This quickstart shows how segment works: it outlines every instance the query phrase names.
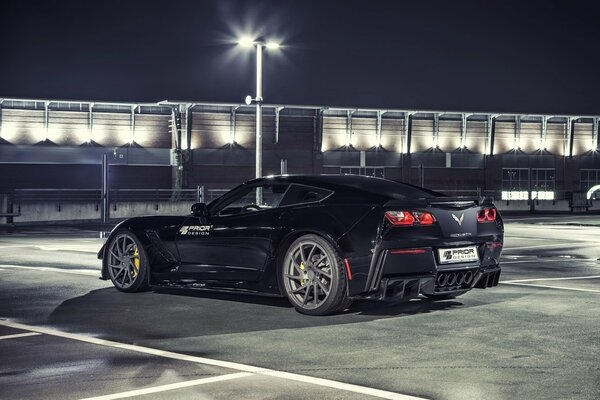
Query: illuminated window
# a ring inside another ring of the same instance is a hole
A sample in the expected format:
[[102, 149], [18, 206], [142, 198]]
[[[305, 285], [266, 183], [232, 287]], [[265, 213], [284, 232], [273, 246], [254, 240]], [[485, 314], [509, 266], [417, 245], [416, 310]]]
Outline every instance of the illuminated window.
[[504, 200], [528, 200], [528, 191], [502, 191], [501, 195], [501, 199]]
[[554, 200], [555, 198], [555, 192], [553, 191], [532, 191], [531, 194], [531, 198], [535, 200], [535, 199], [540, 200]]
[[529, 169], [525, 168], [515, 168], [507, 169], [503, 169], [502, 184], [502, 191], [513, 192], [529, 191]]
[[503, 170], [502, 189], [502, 200], [555, 200], [555, 169], [551, 168], [508, 168]]
[[[555, 189], [555, 169], [551, 168], [552, 169], [531, 169], [531, 180], [532, 198], [537, 198], [532, 195], [535, 192], [550, 192], [554, 193]], [[537, 197], [540, 199], [543, 197]]]
[[340, 174], [349, 174], [374, 177], [383, 178], [385, 177], [384, 170], [386, 169], [383, 167], [340, 167]]
[[[586, 192], [592, 187], [600, 184], [600, 169], [582, 169], [580, 172], [580, 189], [582, 192]], [[600, 199], [600, 191], [597, 191], [592, 194], [592, 199]]]

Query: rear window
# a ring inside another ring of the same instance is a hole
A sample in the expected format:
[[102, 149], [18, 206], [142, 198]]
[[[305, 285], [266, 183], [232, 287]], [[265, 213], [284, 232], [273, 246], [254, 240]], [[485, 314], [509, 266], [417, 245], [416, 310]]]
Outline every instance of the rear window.
[[286, 194], [282, 200], [279, 206], [293, 205], [297, 204], [312, 203], [322, 200], [334, 192], [325, 189], [301, 185], [293, 184], [288, 190]]
[[349, 182], [346, 186], [374, 194], [401, 200], [408, 199], [436, 198], [442, 196], [441, 194], [433, 191], [404, 183], [396, 182], [384, 179], [375, 178], [371, 178], [360, 181]]

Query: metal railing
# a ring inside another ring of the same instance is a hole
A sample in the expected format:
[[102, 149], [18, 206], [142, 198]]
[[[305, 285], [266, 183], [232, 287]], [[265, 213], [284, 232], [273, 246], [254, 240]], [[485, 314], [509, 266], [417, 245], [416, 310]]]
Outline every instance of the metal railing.
[[22, 209], [28, 210], [26, 214], [31, 215], [32, 211], [37, 209], [37, 205], [51, 205], [50, 209], [44, 208], [46, 214], [53, 208], [55, 212], [64, 212], [78, 207], [82, 210], [88, 210], [87, 206], [91, 205], [96, 212], [101, 211], [100, 217], [103, 222], [108, 222], [111, 213], [128, 203], [135, 203], [134, 208], [143, 210], [147, 210], [147, 205], [151, 203], [156, 211], [162, 209], [172, 213], [173, 208], [178, 209], [186, 208], [195, 203], [202, 202], [209, 203], [218, 198], [229, 191], [229, 189], [207, 189], [201, 185], [193, 189], [110, 189], [103, 200], [103, 193], [101, 189], [14, 189], [3, 194], [0, 210], [0, 218], [10, 217], [9, 223], [12, 223], [12, 217], [18, 217], [22, 215]]
[[525, 201], [546, 202], [550, 202], [562, 200], [572, 200], [575, 192], [565, 191], [550, 191], [554, 194], [554, 198], [535, 198], [536, 191], [532, 189], [531, 193], [526, 193], [526, 197], [521, 199], [515, 198], [507, 199], [503, 197], [503, 190], [483, 190], [479, 189], [461, 190], [437, 189], [433, 188], [432, 190], [454, 197], [465, 196], [475, 196], [480, 197], [480, 196], [492, 198], [495, 201]]
[[110, 202], [164, 202], [168, 201], [175, 202], [200, 202], [202, 198], [202, 191], [198, 189], [184, 189], [180, 190], [164, 189], [110, 189], [108, 195]]
[[14, 203], [27, 202], [46, 202], [50, 201], [67, 202], [90, 202], [101, 201], [101, 189], [15, 189], [12, 193], [12, 200]]
[[208, 189], [204, 191], [204, 195], [205, 199], [204, 202], [207, 203], [207, 204], [220, 197], [224, 194], [228, 192], [229, 192], [230, 189]]
[[[113, 189], [109, 190], [108, 197], [110, 202], [203, 202], [208, 203], [216, 199], [230, 190], [228, 189], [206, 189], [199, 185], [196, 189]], [[102, 193], [101, 189], [15, 189], [6, 195], [10, 195], [13, 203], [50, 202], [59, 202], [63, 203], [72, 202], [102, 202]]]

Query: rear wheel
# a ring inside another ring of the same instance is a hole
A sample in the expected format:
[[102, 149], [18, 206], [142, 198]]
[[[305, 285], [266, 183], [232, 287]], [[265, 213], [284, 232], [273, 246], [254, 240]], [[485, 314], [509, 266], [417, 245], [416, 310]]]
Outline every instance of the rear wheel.
[[347, 308], [351, 303], [346, 294], [347, 278], [342, 258], [333, 246], [326, 240], [318, 235], [310, 234], [301, 237], [292, 243], [286, 253], [282, 267], [281, 278], [286, 295], [294, 307], [301, 313], [311, 315], [325, 315], [340, 312]]
[[149, 268], [146, 254], [138, 238], [132, 233], [128, 231], [120, 231], [112, 239], [106, 249], [107, 253], [105, 257], [107, 270], [110, 278], [116, 288], [121, 291], [126, 292], [136, 292], [146, 290], [149, 286], [148, 272]]

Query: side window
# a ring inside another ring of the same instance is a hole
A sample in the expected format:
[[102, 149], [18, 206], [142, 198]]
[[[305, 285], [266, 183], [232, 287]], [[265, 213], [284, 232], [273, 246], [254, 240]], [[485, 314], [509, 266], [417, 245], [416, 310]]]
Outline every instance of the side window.
[[220, 216], [233, 215], [259, 211], [278, 207], [287, 189], [288, 185], [277, 185], [270, 185], [250, 187], [228, 201], [220, 205], [213, 213]]
[[287, 192], [285, 196], [280, 205], [283, 206], [297, 204], [310, 203], [317, 202], [323, 199], [333, 193], [329, 190], [319, 188], [293, 184]]

